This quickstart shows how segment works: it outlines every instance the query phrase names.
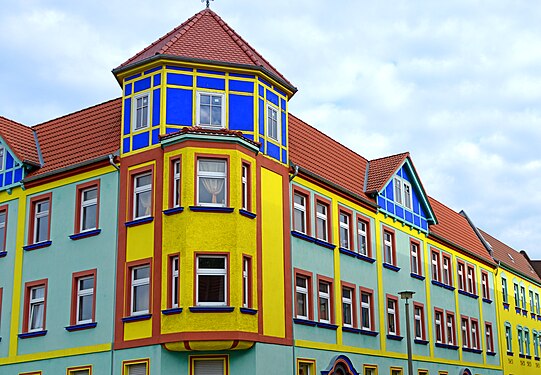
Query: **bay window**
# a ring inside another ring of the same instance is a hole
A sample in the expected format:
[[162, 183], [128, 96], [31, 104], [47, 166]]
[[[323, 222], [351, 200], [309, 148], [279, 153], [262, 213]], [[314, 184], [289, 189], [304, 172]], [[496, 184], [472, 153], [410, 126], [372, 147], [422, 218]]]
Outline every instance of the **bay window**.
[[197, 180], [197, 204], [200, 206], [223, 207], [227, 206], [227, 164], [226, 160], [214, 159], [198, 159]]
[[196, 274], [197, 282], [197, 296], [196, 302], [197, 306], [226, 306], [228, 302], [227, 299], [228, 294], [227, 287], [227, 260], [226, 256], [198, 255], [197, 260]]

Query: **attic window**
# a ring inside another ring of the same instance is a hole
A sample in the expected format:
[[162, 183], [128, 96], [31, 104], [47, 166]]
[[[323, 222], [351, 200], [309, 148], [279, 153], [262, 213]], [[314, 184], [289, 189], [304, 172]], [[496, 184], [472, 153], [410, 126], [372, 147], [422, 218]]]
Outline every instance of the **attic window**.
[[134, 105], [132, 121], [133, 126], [133, 130], [136, 131], [149, 127], [149, 118], [150, 114], [149, 107], [149, 94], [147, 93], [134, 98], [135, 105]]
[[225, 118], [225, 96], [221, 94], [206, 92], [199, 92], [197, 98], [198, 103], [197, 108], [197, 122], [199, 126], [206, 128], [219, 129], [224, 127], [223, 119]]
[[508, 255], [512, 262], [516, 262], [515, 261], [511, 254], [508, 253]]
[[412, 209], [412, 189], [411, 184], [404, 179], [400, 177], [396, 176], [394, 179], [394, 184], [395, 202], [398, 204], [403, 206], [408, 209]]
[[1, 147], [0, 145], [0, 171], [4, 169], [4, 147]]

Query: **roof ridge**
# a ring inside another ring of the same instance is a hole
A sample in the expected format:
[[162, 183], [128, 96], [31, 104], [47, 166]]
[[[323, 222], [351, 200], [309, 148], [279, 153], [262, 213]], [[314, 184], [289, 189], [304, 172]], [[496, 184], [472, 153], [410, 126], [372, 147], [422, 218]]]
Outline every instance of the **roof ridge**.
[[369, 161], [374, 162], [380, 160], [386, 159], [401, 155], [405, 155], [406, 157], [410, 156], [410, 152], [408, 151], [404, 151], [406, 152], [401, 152], [394, 154], [377, 158], [376, 159], [372, 159]]
[[23, 126], [28, 127], [30, 127], [22, 123], [11, 119], [4, 116], [0, 115], [0, 119], [4, 119], [4, 120]]
[[368, 163], [370, 161], [358, 153], [347, 146], [346, 146], [340, 142], [326, 134], [298, 117], [289, 112], [288, 115], [293, 117], [304, 124], [308, 126], [317, 132], [330, 139], [334, 142], [338, 144], [361, 158], [366, 162]]
[[36, 124], [29, 127], [29, 128], [33, 130], [37, 128], [52, 122], [55, 121], [62, 119], [66, 117], [71, 116], [96, 107], [101, 106], [108, 103], [119, 100], [122, 98], [120, 97], [116, 97], [118, 98], [111, 99], [91, 106], [77, 110], [73, 112], [66, 114], [60, 116], [46, 121], [41, 123]]

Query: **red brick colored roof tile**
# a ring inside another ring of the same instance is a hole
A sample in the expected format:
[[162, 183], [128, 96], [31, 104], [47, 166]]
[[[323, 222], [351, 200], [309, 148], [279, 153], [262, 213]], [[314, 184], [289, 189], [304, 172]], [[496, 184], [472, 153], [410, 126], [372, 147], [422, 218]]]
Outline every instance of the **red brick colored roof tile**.
[[32, 127], [37, 132], [44, 163], [44, 167], [32, 173], [28, 177], [36, 176], [85, 162], [114, 153], [119, 150], [121, 126], [121, 98], [112, 100]]
[[430, 232], [468, 251], [474, 255], [492, 264], [494, 263], [492, 258], [483, 244], [478, 237], [466, 218], [440, 202], [429, 196], [429, 202], [438, 220], [438, 223], [429, 227]]
[[348, 148], [311, 126], [293, 115], [289, 113], [289, 146], [290, 158], [292, 162], [309, 171], [366, 199], [373, 200], [364, 193], [364, 183], [367, 165], [368, 161], [364, 158]]
[[392, 176], [409, 156], [408, 152], [372, 160], [369, 163], [369, 167], [368, 178], [366, 190], [368, 192], [377, 192], [381, 191]]
[[494, 258], [512, 269], [521, 273], [529, 278], [541, 283], [541, 279], [537, 273], [534, 270], [525, 256], [481, 229], [478, 229], [483, 237], [490, 245], [492, 249]]
[[16, 157], [22, 162], [34, 164], [40, 166], [39, 158], [32, 128], [0, 116], [0, 134], [10, 149], [14, 152]]
[[204, 9], [120, 65], [116, 70], [141, 61], [156, 55], [173, 56], [219, 62], [261, 67], [276, 76], [292, 87], [291, 83], [280, 73], [261, 55], [254, 49], [239, 35], [231, 28], [215, 13], [209, 9]]

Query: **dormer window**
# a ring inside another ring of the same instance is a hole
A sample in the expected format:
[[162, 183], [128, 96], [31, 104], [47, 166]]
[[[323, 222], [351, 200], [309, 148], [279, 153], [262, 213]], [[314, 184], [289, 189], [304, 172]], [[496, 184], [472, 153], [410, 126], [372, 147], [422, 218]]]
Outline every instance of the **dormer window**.
[[197, 125], [206, 128], [220, 129], [224, 127], [223, 119], [225, 116], [224, 94], [204, 92], [199, 92], [197, 97], [198, 101], [197, 108]]
[[279, 132], [279, 122], [278, 109], [270, 104], [267, 107], [267, 133], [268, 137], [278, 142], [280, 137]]
[[403, 179], [399, 177], [394, 177], [394, 184], [395, 202], [403, 206], [408, 209], [412, 209], [412, 188], [410, 183]]
[[148, 127], [150, 122], [149, 118], [150, 114], [149, 107], [149, 102], [150, 102], [148, 93], [134, 97], [134, 101], [133, 118], [132, 117], [133, 128], [134, 132]]

